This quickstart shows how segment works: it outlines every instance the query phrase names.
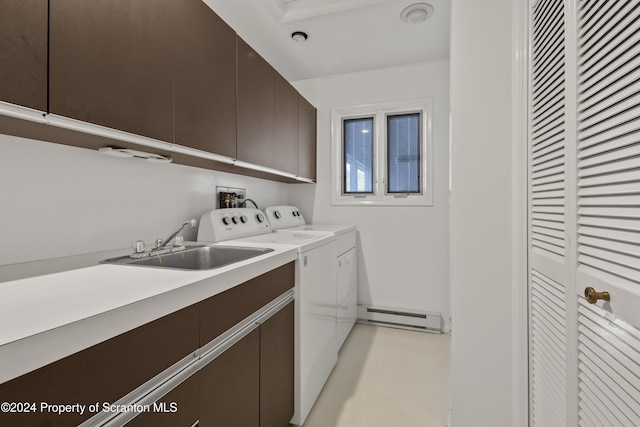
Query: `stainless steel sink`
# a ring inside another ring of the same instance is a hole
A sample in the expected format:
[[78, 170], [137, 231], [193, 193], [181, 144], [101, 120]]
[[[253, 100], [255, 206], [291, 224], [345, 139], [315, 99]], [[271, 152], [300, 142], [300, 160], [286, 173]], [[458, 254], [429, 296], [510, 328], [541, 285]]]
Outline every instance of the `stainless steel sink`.
[[139, 266], [176, 269], [193, 270], [202, 270], [218, 268], [264, 254], [273, 251], [273, 249], [267, 248], [252, 248], [225, 246], [187, 246], [184, 250], [180, 251], [156, 255], [153, 252], [148, 256], [141, 258], [132, 258], [128, 256], [107, 259], [100, 261], [100, 263], [109, 264]]

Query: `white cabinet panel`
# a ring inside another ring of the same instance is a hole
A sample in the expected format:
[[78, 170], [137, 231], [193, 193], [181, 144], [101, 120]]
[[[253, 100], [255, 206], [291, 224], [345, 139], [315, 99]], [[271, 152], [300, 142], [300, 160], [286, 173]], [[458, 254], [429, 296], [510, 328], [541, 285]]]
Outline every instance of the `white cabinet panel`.
[[340, 349], [357, 318], [357, 275], [356, 250], [353, 246], [351, 249], [341, 255], [337, 259], [337, 287], [336, 298], [338, 309], [337, 315], [338, 327], [338, 338], [337, 343], [338, 349]]
[[357, 290], [353, 289], [344, 301], [338, 308], [338, 349], [340, 349], [357, 320]]

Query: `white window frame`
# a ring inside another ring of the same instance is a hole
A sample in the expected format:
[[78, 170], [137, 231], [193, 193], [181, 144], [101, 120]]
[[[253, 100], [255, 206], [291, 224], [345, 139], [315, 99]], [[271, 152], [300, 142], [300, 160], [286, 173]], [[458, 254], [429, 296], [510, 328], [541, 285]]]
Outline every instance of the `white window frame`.
[[[332, 183], [331, 200], [332, 205], [406, 206], [433, 206], [433, 99], [429, 97], [411, 100], [376, 104], [332, 108], [331, 112], [332, 144], [331, 179]], [[387, 115], [411, 114], [421, 112], [420, 134], [421, 138], [420, 145], [421, 149], [420, 158], [420, 193], [387, 193]], [[373, 153], [373, 194], [343, 194], [344, 169], [343, 120], [365, 117], [373, 116], [374, 124]]]

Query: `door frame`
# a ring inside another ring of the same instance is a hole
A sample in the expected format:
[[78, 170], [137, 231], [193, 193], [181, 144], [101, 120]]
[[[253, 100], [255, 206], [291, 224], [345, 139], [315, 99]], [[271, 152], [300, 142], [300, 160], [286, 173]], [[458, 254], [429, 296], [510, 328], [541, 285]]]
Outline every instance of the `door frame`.
[[512, 0], [512, 165], [512, 335], [512, 426], [529, 426], [529, 357], [528, 268], [528, 126], [529, 44], [529, 0]]

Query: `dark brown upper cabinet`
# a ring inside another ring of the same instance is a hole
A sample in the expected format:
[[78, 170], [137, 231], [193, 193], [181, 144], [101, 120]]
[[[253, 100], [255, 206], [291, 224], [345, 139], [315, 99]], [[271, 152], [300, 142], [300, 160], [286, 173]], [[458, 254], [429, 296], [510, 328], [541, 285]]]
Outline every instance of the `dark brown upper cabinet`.
[[237, 158], [240, 160], [273, 168], [277, 157], [282, 153], [277, 153], [274, 149], [274, 76], [273, 68], [243, 40], [237, 37], [237, 74], [238, 78], [237, 95], [238, 106], [237, 141]]
[[298, 147], [298, 176], [316, 181], [316, 127], [317, 119], [316, 108], [300, 95], [299, 98]]
[[274, 144], [273, 149], [278, 155], [273, 160], [273, 168], [290, 173], [297, 174], [298, 152], [298, 93], [293, 86], [282, 77], [281, 75], [274, 71]]
[[175, 61], [175, 142], [178, 144], [234, 158], [236, 157], [236, 36], [234, 31], [201, 0], [176, 0], [174, 57]]
[[[201, 0], [1, 0], [0, 9], [0, 100], [70, 118], [237, 159], [309, 179], [316, 180], [316, 110], [281, 76]], [[94, 149], [108, 145], [136, 148], [136, 144], [113, 137], [98, 137], [78, 131], [22, 122], [2, 116], [3, 133]], [[176, 163], [222, 170], [294, 183], [294, 178], [257, 170], [235, 168], [190, 155], [171, 152], [168, 145], [160, 154], [172, 156]]]
[[47, 1], [39, 0], [1, 0], [0, 8], [0, 100], [43, 111], [47, 111], [47, 33], [48, 29], [47, 22], [48, 6]]
[[174, 0], [50, 0], [50, 44], [49, 109], [52, 113], [169, 142], [173, 141], [173, 60], [171, 52]]

